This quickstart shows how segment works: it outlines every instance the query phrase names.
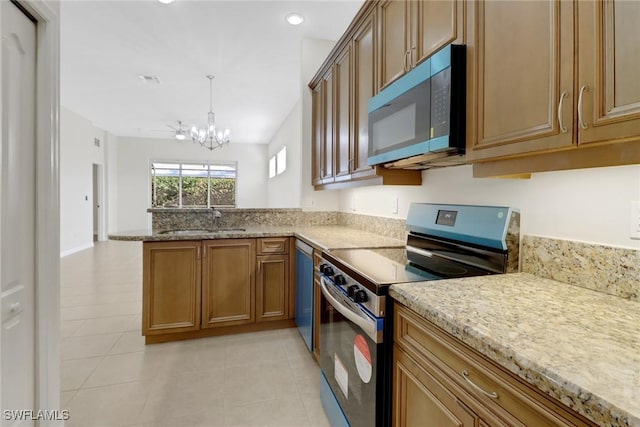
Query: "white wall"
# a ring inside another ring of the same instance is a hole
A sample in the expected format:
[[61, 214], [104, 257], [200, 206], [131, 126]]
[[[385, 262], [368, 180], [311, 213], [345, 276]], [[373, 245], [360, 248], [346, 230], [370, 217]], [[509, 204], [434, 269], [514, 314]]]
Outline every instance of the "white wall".
[[176, 160], [191, 161], [214, 160], [238, 162], [237, 194], [237, 208], [267, 207], [267, 189], [268, 167], [267, 144], [237, 144], [231, 143], [225, 147], [210, 151], [188, 140], [137, 138], [119, 137], [117, 151], [117, 222], [119, 231], [145, 229], [150, 227], [150, 215], [146, 212], [150, 205], [150, 161], [155, 160]]
[[268, 156], [267, 161], [273, 156], [277, 154], [286, 145], [287, 161], [286, 169], [283, 173], [272, 178], [268, 178], [268, 172], [266, 176], [268, 180], [267, 187], [267, 193], [268, 197], [267, 204], [268, 208], [295, 208], [300, 207], [302, 163], [302, 102], [299, 100], [280, 127], [270, 142], [267, 149]]
[[338, 209], [338, 200], [333, 192], [323, 191], [314, 191], [311, 181], [311, 153], [312, 147], [311, 143], [312, 131], [312, 102], [311, 91], [307, 85], [314, 76], [334, 46], [334, 41], [314, 39], [303, 39], [301, 45], [301, 76], [302, 120], [302, 146], [301, 207], [306, 209], [331, 211]]
[[[63, 107], [60, 111], [60, 239], [60, 250], [62, 256], [93, 246], [93, 163], [105, 165], [105, 146], [107, 142], [107, 132], [97, 128], [87, 119]], [[101, 139], [100, 147], [94, 146], [94, 138]]]
[[[630, 205], [631, 200], [640, 200], [640, 166], [628, 166], [541, 173], [534, 174], [530, 180], [472, 178], [472, 166], [461, 166], [432, 170], [423, 172], [423, 185], [418, 187], [402, 186], [378, 186], [336, 191], [336, 196], [340, 201], [340, 211], [391, 217], [406, 218], [410, 202], [419, 202], [494, 205], [504, 205], [519, 208], [521, 212], [522, 233], [640, 249], [640, 240], [633, 240], [629, 237]], [[393, 200], [397, 197], [399, 207], [398, 214], [392, 214]]]

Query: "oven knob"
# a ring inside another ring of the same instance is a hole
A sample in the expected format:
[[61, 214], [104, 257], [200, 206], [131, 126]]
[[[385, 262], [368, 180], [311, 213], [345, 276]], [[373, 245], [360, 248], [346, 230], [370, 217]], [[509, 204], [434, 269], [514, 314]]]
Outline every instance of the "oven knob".
[[362, 303], [367, 301], [368, 300], [367, 293], [362, 289], [360, 289], [356, 291], [354, 295], [354, 301], [357, 303]]
[[357, 285], [352, 285], [348, 287], [347, 291], [348, 295], [350, 298], [354, 298], [355, 296], [356, 291], [359, 289]]
[[327, 266], [328, 265], [324, 263], [319, 265], [319, 270], [323, 275], [324, 273], [324, 271]]
[[346, 280], [344, 276], [339, 274], [334, 277], [335, 284], [341, 286], [346, 285]]
[[327, 276], [332, 276], [334, 275], [334, 271], [332, 267], [330, 266], [325, 266], [323, 273]]

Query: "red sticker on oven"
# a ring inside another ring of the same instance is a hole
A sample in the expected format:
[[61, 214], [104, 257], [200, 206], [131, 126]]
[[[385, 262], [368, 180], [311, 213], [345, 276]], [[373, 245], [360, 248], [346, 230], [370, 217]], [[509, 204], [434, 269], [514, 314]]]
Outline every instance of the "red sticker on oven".
[[354, 357], [357, 371], [361, 379], [364, 383], [369, 383], [372, 376], [372, 360], [370, 350], [365, 338], [361, 335], [356, 335], [354, 342]]

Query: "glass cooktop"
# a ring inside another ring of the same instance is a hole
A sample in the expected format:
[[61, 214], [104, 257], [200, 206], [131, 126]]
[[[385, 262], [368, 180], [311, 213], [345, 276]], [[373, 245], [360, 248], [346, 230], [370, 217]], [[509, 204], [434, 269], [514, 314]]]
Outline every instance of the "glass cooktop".
[[350, 269], [379, 286], [401, 283], [485, 275], [490, 273], [485, 270], [473, 267], [465, 264], [435, 256], [419, 256], [419, 264], [408, 261], [406, 248], [387, 248], [385, 249], [342, 249], [332, 250], [327, 253], [328, 260], [336, 262], [336, 266]]

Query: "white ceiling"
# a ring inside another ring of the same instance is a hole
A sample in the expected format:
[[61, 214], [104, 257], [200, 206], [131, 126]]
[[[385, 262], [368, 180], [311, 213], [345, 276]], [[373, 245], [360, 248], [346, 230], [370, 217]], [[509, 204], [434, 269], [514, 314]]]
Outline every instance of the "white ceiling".
[[[120, 136], [164, 138], [173, 136], [167, 124], [176, 125], [177, 119], [189, 124], [205, 125], [209, 105], [209, 82], [205, 75], [213, 73], [213, 108], [218, 126], [231, 128], [233, 143], [267, 143], [300, 97], [300, 43], [302, 38], [337, 40], [347, 27], [363, 1], [238, 1], [197, 1], [177, 0], [168, 6], [154, 0], [134, 1], [63, 1], [61, 5], [61, 104], [92, 121], [94, 125]], [[300, 12], [306, 19], [302, 25], [295, 27], [285, 23], [284, 16], [291, 12]], [[160, 85], [142, 82], [138, 75], [158, 76]]]

